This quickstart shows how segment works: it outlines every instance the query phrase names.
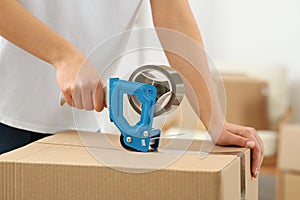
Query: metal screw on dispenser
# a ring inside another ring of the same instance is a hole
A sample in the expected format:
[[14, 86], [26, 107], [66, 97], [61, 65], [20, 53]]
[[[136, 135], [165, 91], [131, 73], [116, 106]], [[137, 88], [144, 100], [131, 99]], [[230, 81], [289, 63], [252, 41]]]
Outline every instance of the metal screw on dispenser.
[[129, 144], [130, 143], [132, 142], [132, 138], [131, 137], [127, 137], [126, 140]]
[[148, 137], [149, 135], [148, 131], [144, 131], [144, 135], [143, 133], [144, 137]]

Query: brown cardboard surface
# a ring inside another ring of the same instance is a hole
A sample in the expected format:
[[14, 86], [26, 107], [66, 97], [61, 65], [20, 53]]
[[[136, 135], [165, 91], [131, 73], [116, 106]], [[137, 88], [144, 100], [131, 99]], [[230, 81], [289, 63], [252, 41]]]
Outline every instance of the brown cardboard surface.
[[281, 129], [279, 137], [279, 148], [278, 159], [279, 167], [281, 170], [288, 171], [300, 171], [300, 161], [299, 156], [300, 148], [299, 144], [300, 138], [300, 125], [296, 124], [286, 124], [281, 127]]
[[226, 95], [226, 117], [228, 121], [238, 124], [246, 126], [250, 126], [260, 130], [264, 130], [269, 128], [267, 104], [267, 98], [266, 91], [268, 87], [267, 82], [261, 79], [245, 75], [222, 74], [222, 77], [225, 89]]
[[287, 172], [283, 174], [283, 180], [282, 178], [283, 183], [282, 200], [292, 200], [299, 199], [300, 195], [299, 184], [300, 186], [300, 173], [296, 174]]
[[[150, 153], [134, 153], [125, 151], [119, 147], [119, 135], [105, 134], [81, 133], [79, 137], [76, 132], [65, 132], [41, 140], [16, 150], [0, 156], [0, 199], [86, 199], [192, 199], [242, 199], [240, 193], [244, 192], [245, 199], [257, 199], [257, 180], [250, 177], [250, 150], [241, 148], [233, 148], [215, 147], [212, 153], [200, 159], [198, 154], [186, 152], [182, 155], [175, 151], [171, 153], [156, 152]], [[153, 163], [175, 158], [174, 162], [170, 162], [159, 170], [150, 170], [145, 173], [135, 173], [157, 167]], [[202, 141], [194, 141], [189, 150], [197, 150]], [[165, 144], [171, 148], [177, 141], [171, 146], [169, 141], [164, 139]], [[106, 166], [108, 162], [113, 168]], [[99, 154], [100, 158], [95, 156]]]

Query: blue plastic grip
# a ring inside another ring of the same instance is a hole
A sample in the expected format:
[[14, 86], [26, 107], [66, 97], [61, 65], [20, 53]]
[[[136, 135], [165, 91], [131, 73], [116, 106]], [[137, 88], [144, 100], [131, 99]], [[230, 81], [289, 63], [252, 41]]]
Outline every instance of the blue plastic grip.
[[[141, 83], [122, 80], [115, 78], [110, 78], [109, 81], [109, 100], [109, 115], [110, 119], [117, 127], [120, 131], [123, 136], [124, 143], [128, 146], [139, 151], [146, 152], [149, 150], [150, 140], [151, 137], [160, 135], [160, 130], [152, 130], [152, 124], [154, 115], [154, 111], [156, 99], [156, 90], [155, 86], [148, 84]], [[142, 105], [140, 120], [138, 123], [132, 126], [128, 123], [123, 114], [123, 95], [132, 95], [137, 97]], [[144, 134], [146, 131], [148, 134]]]

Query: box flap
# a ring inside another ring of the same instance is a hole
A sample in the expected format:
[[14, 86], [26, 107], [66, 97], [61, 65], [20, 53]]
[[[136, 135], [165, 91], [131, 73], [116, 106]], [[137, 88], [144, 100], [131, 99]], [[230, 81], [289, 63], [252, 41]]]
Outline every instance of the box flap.
[[[75, 131], [68, 131], [64, 132], [58, 133], [53, 136], [47, 137], [36, 142], [38, 143], [70, 145], [75, 146], [82, 146], [89, 147], [113, 149], [124, 149], [120, 145], [120, 134], [107, 134], [103, 133], [81, 132], [79, 133]], [[160, 149], [179, 150], [200, 151], [202, 146], [204, 142], [203, 140], [176, 139], [168, 138], [161, 138], [160, 143]], [[205, 141], [205, 145], [209, 146], [213, 146], [211, 153], [229, 153], [236, 154], [234, 153], [244, 152], [248, 150], [247, 148], [235, 147], [227, 147], [225, 148], [221, 146], [214, 145], [209, 141]]]

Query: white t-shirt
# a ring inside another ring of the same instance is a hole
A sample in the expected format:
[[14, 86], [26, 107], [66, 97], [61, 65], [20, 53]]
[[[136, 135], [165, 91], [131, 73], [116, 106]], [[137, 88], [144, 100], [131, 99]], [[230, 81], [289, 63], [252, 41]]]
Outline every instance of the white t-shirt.
[[[0, 122], [14, 127], [44, 133], [53, 133], [69, 129], [75, 129], [91, 131], [97, 131], [99, 128], [99, 121], [97, 122], [94, 112], [89, 112], [81, 110], [73, 109], [68, 106], [61, 107], [58, 102], [59, 92], [59, 88], [56, 79], [56, 74], [55, 70], [52, 66], [17, 47], [3, 38], [0, 39]], [[34, 15], [62, 36], [67, 39], [77, 48], [83, 53], [87, 55], [98, 45], [106, 41], [114, 35], [121, 33], [132, 28], [134, 23], [135, 17], [141, 5], [141, 0], [54, 0], [45, 0], [41, 1], [29, 0], [20, 0], [19, 2]], [[111, 52], [125, 48], [128, 35], [125, 34], [112, 43], [105, 46], [105, 51], [93, 53], [95, 65], [101, 65], [108, 62]], [[108, 124], [108, 120], [102, 122]]]

